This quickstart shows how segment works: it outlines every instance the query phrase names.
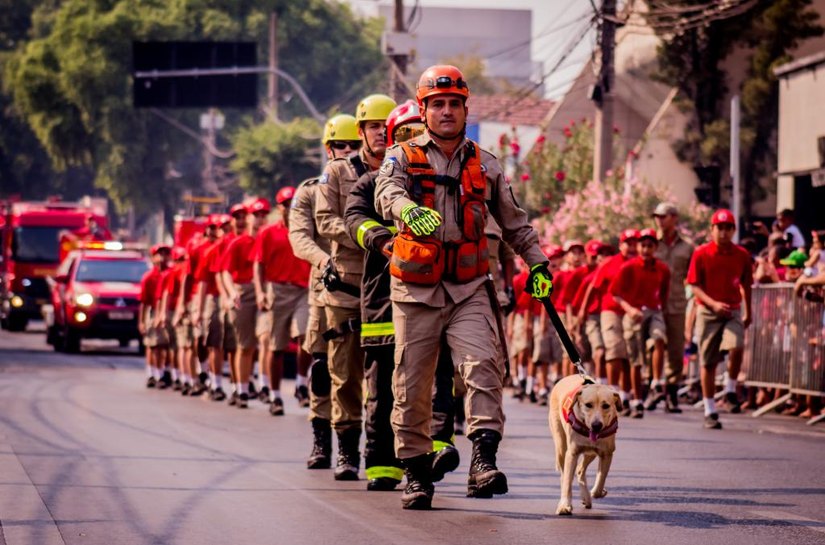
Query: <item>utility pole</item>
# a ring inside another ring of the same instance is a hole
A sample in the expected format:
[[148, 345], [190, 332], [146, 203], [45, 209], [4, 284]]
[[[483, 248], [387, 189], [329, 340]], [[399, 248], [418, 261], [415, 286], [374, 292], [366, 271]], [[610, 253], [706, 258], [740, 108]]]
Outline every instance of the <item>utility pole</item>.
[[[730, 145], [730, 173], [732, 184], [732, 201], [731, 206], [733, 215], [736, 221], [737, 225], [742, 225], [741, 220], [742, 213], [741, 206], [742, 202], [741, 193], [741, 177], [740, 146], [740, 123], [741, 119], [740, 110], [740, 100], [738, 95], [734, 95], [731, 100], [731, 122]], [[738, 243], [741, 230], [737, 229], [734, 234], [734, 242]]]
[[600, 45], [601, 69], [592, 97], [596, 105], [595, 127], [594, 164], [593, 179], [599, 182], [603, 182], [607, 171], [612, 167], [613, 157], [613, 89], [615, 70], [614, 62], [616, 19], [616, 0], [604, 0], [601, 11], [601, 31], [599, 41]]
[[[405, 87], [403, 79], [407, 75], [408, 53], [390, 55], [390, 61], [395, 65], [391, 67], [390, 81], [392, 82], [391, 89], [391, 95], [399, 103], [403, 101], [407, 96], [407, 91]], [[395, 0], [394, 19], [394, 26], [393, 30], [397, 33], [406, 33], [404, 22], [404, 9], [403, 0]]]
[[278, 38], [277, 29], [278, 17], [277, 13], [273, 11], [270, 15], [269, 22], [269, 65], [268, 82], [267, 105], [269, 110], [269, 114], [273, 120], [278, 120], [278, 114]]

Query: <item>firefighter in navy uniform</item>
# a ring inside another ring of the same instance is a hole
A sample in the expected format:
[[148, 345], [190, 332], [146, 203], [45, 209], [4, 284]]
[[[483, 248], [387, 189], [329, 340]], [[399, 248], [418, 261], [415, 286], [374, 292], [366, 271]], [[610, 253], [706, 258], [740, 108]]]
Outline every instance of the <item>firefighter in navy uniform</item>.
[[358, 105], [355, 116], [358, 123], [358, 131], [363, 144], [358, 154], [342, 159], [335, 159], [327, 165], [319, 181], [316, 215], [318, 233], [331, 241], [331, 258], [323, 272], [324, 292], [321, 297], [325, 307], [328, 329], [324, 336], [329, 342], [328, 364], [331, 378], [332, 426], [337, 435], [339, 447], [334, 476], [336, 480], [357, 480], [360, 461], [359, 445], [361, 432], [363, 401], [364, 355], [360, 345], [360, 287], [364, 252], [350, 238], [343, 220], [347, 197], [352, 187], [362, 175], [381, 166], [386, 146], [384, 133], [386, 118], [396, 105], [395, 100], [385, 95], [375, 94], [366, 97]]
[[[392, 381], [394, 362], [395, 340], [390, 297], [389, 246], [396, 231], [393, 221], [382, 219], [375, 209], [374, 201], [376, 170], [363, 175], [353, 187], [347, 200], [345, 223], [353, 240], [366, 251], [361, 286], [361, 344], [365, 353], [365, 376], [367, 384], [367, 395], [365, 411], [365, 470], [368, 481], [367, 490], [392, 490], [401, 482], [403, 475], [402, 467], [394, 452], [394, 434], [389, 420], [393, 404]], [[448, 351], [443, 351], [438, 378], [432, 407], [442, 415], [434, 419], [431, 429], [434, 450], [433, 467], [434, 481], [439, 481], [446, 473], [455, 470], [459, 463], [459, 454], [453, 443], [454, 425], [453, 384], [453, 364]], [[417, 105], [411, 100], [396, 107], [387, 118], [387, 146], [407, 140], [424, 132], [424, 128]]]
[[407, 484], [401, 498], [403, 509], [430, 509], [433, 497], [430, 426], [433, 379], [444, 337], [467, 388], [467, 436], [473, 443], [467, 494], [472, 497], [487, 497], [508, 492], [506, 476], [496, 467], [496, 455], [503, 431], [502, 388], [504, 373], [496, 318], [497, 302], [489, 297], [486, 283], [489, 266], [485, 226], [490, 213], [502, 229], [502, 237], [531, 267], [526, 291], [536, 298], [548, 297], [552, 289], [552, 279], [535, 230], [530, 226], [526, 213], [516, 202], [496, 158], [465, 137], [468, 86], [461, 72], [454, 66], [434, 66], [424, 71], [417, 85], [417, 97], [428, 132], [388, 150], [376, 181], [375, 204], [381, 216], [395, 220], [400, 232], [393, 242], [390, 264], [393, 319], [396, 337], [395, 366], [393, 385], [395, 400], [392, 417], [397, 455], [404, 463]]

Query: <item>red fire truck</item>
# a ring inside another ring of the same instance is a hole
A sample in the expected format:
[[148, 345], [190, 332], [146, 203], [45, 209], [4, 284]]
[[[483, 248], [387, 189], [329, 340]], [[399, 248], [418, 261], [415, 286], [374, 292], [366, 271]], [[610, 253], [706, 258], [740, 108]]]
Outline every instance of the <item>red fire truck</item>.
[[41, 306], [50, 302], [50, 292], [46, 278], [55, 275], [60, 261], [60, 240], [66, 233], [81, 232], [92, 220], [106, 234], [107, 221], [104, 207], [76, 202], [6, 202], [0, 203], [0, 281], [0, 326], [11, 331], [23, 331], [29, 320], [41, 317]]

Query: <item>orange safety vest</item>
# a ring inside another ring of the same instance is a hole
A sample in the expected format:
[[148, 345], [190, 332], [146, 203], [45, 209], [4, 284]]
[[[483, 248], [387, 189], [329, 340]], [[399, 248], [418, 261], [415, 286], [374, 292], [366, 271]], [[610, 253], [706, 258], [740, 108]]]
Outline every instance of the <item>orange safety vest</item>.
[[457, 240], [442, 242], [434, 236], [415, 236], [408, 227], [403, 229], [395, 239], [389, 273], [405, 282], [434, 286], [444, 278], [459, 283], [465, 283], [488, 273], [489, 268], [487, 238], [484, 232], [487, 220], [485, 197], [487, 183], [481, 163], [479, 147], [474, 141], [462, 164], [460, 181], [448, 176], [438, 175], [430, 164], [423, 149], [412, 142], [401, 143], [408, 165], [406, 171], [410, 176], [409, 192], [413, 200], [419, 205], [435, 209], [435, 189], [438, 184], [446, 185], [449, 193], [459, 192], [458, 213], [462, 237]]

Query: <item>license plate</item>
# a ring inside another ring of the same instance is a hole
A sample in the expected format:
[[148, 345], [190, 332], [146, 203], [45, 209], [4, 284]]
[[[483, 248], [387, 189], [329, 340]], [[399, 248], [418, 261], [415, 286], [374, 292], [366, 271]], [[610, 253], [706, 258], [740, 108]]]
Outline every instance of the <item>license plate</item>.
[[109, 319], [116, 320], [130, 320], [134, 318], [134, 312], [124, 311], [110, 311], [108, 314]]

